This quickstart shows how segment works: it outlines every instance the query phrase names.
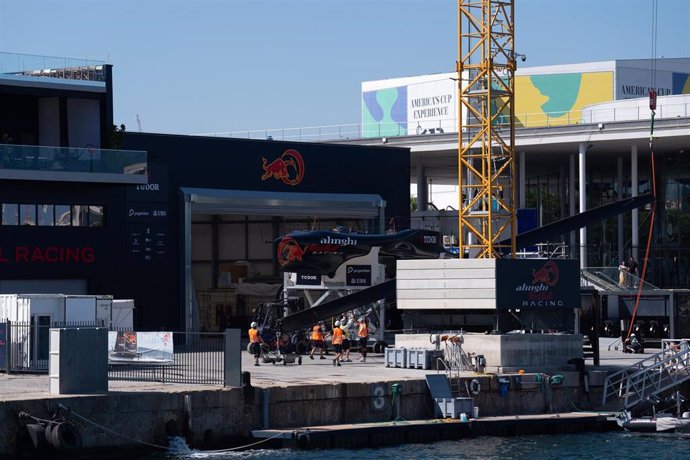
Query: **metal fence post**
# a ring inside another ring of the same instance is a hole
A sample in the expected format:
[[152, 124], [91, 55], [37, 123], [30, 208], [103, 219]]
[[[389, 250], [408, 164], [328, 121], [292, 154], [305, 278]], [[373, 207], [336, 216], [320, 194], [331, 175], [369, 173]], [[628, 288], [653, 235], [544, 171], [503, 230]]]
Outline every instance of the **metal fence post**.
[[8, 375], [11, 373], [12, 367], [12, 346], [11, 321], [7, 320], [6, 346], [7, 352], [7, 369], [6, 371]]
[[224, 386], [241, 387], [241, 350], [240, 329], [226, 329], [224, 335], [223, 364], [223, 382]]

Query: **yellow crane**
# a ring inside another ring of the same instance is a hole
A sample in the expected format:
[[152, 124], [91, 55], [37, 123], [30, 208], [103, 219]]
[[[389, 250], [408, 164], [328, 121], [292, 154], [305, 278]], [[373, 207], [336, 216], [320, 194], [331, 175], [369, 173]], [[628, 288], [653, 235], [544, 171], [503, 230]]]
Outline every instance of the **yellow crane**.
[[516, 219], [515, 162], [514, 81], [517, 57], [525, 57], [516, 53], [514, 47], [514, 0], [458, 0], [458, 59], [456, 63], [459, 89], [458, 164], [459, 200], [459, 248], [461, 256], [468, 253], [470, 258], [496, 258], [515, 253]]

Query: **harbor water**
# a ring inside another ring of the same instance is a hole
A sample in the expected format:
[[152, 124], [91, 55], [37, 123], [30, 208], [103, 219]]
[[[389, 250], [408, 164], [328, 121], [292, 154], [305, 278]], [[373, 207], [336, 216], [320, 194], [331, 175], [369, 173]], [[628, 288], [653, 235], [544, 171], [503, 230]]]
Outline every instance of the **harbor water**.
[[202, 459], [223, 460], [227, 459], [296, 460], [321, 460], [325, 458], [336, 458], [340, 459], [355, 458], [383, 460], [456, 459], [613, 459], [623, 458], [628, 460], [643, 459], [647, 460], [690, 459], [690, 438], [678, 435], [629, 433], [625, 432], [610, 432], [563, 435], [544, 435], [509, 437], [482, 437], [425, 444], [409, 444], [392, 447], [352, 450], [343, 449], [300, 451], [286, 449], [274, 450], [267, 449], [226, 452], [209, 452], [193, 451], [185, 453], [162, 455], [158, 454], [147, 457], [149, 460], [171, 458], [181, 460]]

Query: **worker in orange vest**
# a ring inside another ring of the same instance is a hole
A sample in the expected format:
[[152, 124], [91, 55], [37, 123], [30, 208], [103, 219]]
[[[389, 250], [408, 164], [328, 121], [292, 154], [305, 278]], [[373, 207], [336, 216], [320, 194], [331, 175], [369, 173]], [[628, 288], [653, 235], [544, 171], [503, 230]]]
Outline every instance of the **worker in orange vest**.
[[366, 317], [360, 317], [358, 321], [358, 342], [360, 350], [362, 357], [359, 361], [364, 363], [366, 360], [367, 349], [369, 332], [368, 323]]
[[314, 359], [313, 355], [316, 348], [319, 348], [320, 352], [320, 359], [326, 359], [324, 355], [325, 344], [324, 339], [322, 328], [324, 324], [321, 320], [317, 325], [313, 326], [311, 336], [310, 335], [311, 344], [310, 359]]
[[342, 351], [343, 339], [343, 330], [340, 326], [340, 321], [336, 321], [334, 324], [334, 328], [332, 332], [332, 342], [334, 350], [336, 354], [333, 360], [333, 366], [341, 366]]
[[257, 328], [259, 325], [255, 322], [251, 322], [251, 327], [248, 332], [251, 348], [250, 346], [251, 351], [255, 358], [255, 366], [259, 366], [259, 360], [261, 352], [261, 344], [263, 341]]

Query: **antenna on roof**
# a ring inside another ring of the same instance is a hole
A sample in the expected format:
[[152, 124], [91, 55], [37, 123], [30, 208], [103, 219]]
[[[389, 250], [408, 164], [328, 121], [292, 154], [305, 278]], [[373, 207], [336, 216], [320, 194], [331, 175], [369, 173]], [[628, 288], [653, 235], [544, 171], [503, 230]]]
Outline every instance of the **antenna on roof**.
[[142, 128], [141, 121], [139, 115], [140, 114], [136, 114], [136, 119], [138, 127], [138, 131], [141, 132], [142, 132]]

